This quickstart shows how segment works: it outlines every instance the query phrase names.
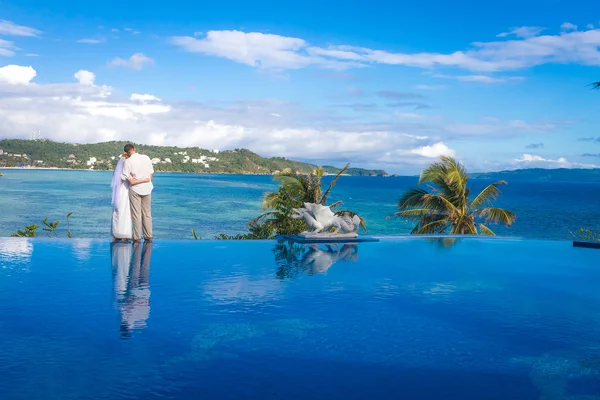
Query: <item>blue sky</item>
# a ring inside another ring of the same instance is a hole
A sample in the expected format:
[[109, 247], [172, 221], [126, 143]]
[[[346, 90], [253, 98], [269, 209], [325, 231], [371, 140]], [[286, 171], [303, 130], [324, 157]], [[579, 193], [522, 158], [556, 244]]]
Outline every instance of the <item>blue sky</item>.
[[28, 137], [31, 131], [41, 130], [44, 137], [62, 141], [89, 142], [123, 139], [147, 143], [224, 149], [246, 147], [266, 156], [281, 156], [321, 163], [352, 162], [354, 166], [381, 167], [397, 173], [414, 173], [441, 154], [455, 155], [474, 171], [540, 167], [592, 167], [600, 165], [599, 94], [585, 85], [600, 78], [600, 14], [594, 15], [593, 1], [505, 1], [491, 5], [473, 1], [379, 2], [301, 2], [282, 7], [282, 2], [163, 3], [103, 1], [98, 3], [22, 1], [0, 1], [0, 137]]

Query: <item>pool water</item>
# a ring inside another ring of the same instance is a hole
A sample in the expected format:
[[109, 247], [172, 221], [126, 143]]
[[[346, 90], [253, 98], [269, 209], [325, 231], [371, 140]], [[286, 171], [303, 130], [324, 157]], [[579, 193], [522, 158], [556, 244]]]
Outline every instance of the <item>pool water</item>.
[[0, 239], [0, 399], [371, 399], [572, 399], [591, 400], [600, 394], [600, 250], [573, 248], [569, 242], [481, 239], [383, 238], [380, 242], [330, 246], [311, 246], [272, 242], [174, 241], [146, 245], [116, 244], [90, 240], [44, 240]]

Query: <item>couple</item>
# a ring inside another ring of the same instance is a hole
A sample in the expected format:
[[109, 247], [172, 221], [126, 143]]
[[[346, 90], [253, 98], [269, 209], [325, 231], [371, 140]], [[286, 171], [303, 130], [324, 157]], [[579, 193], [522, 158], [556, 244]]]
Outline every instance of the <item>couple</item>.
[[131, 238], [135, 242], [140, 242], [142, 231], [145, 241], [152, 242], [151, 193], [153, 189], [152, 178], [154, 171], [151, 160], [148, 156], [137, 153], [134, 145], [128, 144], [123, 147], [125, 152], [121, 157], [114, 171], [112, 183], [112, 204], [113, 208], [111, 233], [114, 241], [126, 241]]

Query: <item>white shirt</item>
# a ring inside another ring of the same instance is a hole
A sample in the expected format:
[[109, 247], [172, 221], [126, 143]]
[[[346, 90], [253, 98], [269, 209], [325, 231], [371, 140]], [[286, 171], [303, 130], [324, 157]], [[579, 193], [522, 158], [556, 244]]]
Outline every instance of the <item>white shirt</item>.
[[[127, 180], [131, 176], [139, 180], [147, 178], [154, 174], [154, 171], [152, 163], [149, 157], [145, 155], [134, 153], [125, 161], [122, 176], [122, 180]], [[153, 189], [152, 181], [138, 184], [132, 186], [131, 189], [141, 196], [149, 195]]]

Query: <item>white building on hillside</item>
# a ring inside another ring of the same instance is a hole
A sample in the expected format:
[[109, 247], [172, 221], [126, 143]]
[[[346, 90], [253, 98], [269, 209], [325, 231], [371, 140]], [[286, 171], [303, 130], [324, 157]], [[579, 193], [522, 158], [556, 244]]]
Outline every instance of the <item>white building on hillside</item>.
[[161, 159], [160, 161], [160, 158], [152, 158], [151, 160], [152, 164], [156, 164], [160, 163]]
[[167, 163], [172, 163], [172, 162], [170, 158], [166, 158], [163, 160]]
[[86, 163], [89, 167], [90, 166], [94, 165], [97, 161], [98, 160], [94, 157], [90, 157]]

